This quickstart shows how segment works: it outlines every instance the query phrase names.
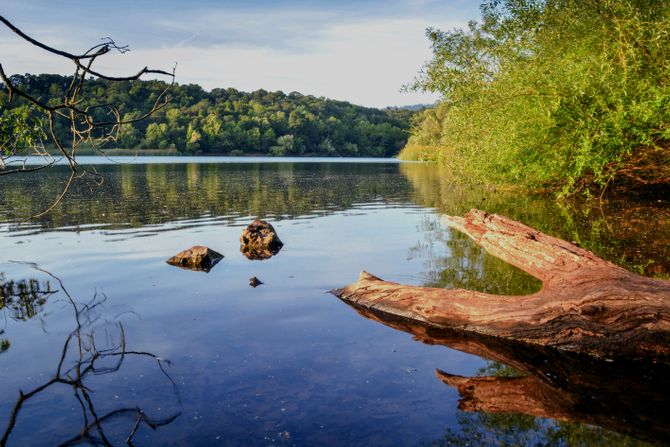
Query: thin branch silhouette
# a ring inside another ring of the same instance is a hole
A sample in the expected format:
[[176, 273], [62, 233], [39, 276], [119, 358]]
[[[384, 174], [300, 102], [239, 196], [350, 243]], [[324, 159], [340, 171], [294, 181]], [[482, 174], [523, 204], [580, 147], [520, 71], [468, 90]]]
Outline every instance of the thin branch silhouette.
[[[31, 218], [40, 217], [58, 206], [75, 180], [92, 175], [99, 183], [101, 178], [95, 170], [81, 166], [76, 160], [77, 150], [82, 143], [86, 143], [98, 153], [104, 156], [103, 145], [117, 140], [121, 126], [134, 123], [145, 119], [166, 106], [170, 100], [168, 92], [175, 82], [176, 64], [168, 71], [144, 67], [135, 74], [128, 76], [111, 76], [93, 69], [93, 64], [101, 57], [114, 51], [124, 54], [129, 51], [128, 46], [119, 45], [109, 37], [103, 38], [101, 43], [94, 45], [82, 54], [75, 54], [54, 48], [31, 37], [0, 14], [0, 22], [23, 40], [47, 52], [70, 60], [76, 68], [63, 98], [51, 98], [45, 101], [28, 93], [13, 77], [7, 75], [0, 62], [0, 79], [6, 90], [10, 102], [16, 98], [20, 98], [27, 102], [35, 113], [45, 120], [38, 119], [38, 125], [34, 126], [37, 135], [30, 147], [32, 154], [43, 158], [44, 164], [37, 167], [27, 167], [25, 159], [16, 161], [16, 157], [21, 145], [18, 136], [11, 132], [0, 143], [0, 175], [34, 172], [54, 165], [57, 161], [56, 154], [66, 160], [71, 170], [71, 174], [61, 193], [49, 208]], [[86, 105], [86, 98], [81, 94], [88, 76], [113, 82], [125, 82], [138, 80], [148, 74], [168, 77], [170, 81], [143, 115], [129, 119], [122, 119], [120, 110], [112, 103]], [[57, 119], [66, 124], [71, 140], [67, 143], [57, 136], [55, 129]], [[101, 109], [109, 119], [99, 120], [94, 117]], [[52, 145], [55, 149], [54, 155], [47, 147]]]

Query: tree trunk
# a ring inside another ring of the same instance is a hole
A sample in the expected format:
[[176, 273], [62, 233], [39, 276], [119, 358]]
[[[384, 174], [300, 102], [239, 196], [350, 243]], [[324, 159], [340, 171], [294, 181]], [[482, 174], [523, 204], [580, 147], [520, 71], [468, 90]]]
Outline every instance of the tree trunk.
[[442, 219], [445, 224], [466, 234], [490, 253], [540, 279], [543, 283], [542, 290], [530, 296], [503, 296], [458, 289], [451, 290], [410, 286], [384, 281], [366, 272], [362, 272], [358, 282], [332, 292], [342, 300], [360, 307], [383, 312], [439, 327], [455, 329], [593, 355], [604, 358], [651, 358], [667, 360], [670, 356], [670, 282], [636, 275], [568, 242], [549, 236], [513, 220], [473, 209], [464, 218], [447, 216]]

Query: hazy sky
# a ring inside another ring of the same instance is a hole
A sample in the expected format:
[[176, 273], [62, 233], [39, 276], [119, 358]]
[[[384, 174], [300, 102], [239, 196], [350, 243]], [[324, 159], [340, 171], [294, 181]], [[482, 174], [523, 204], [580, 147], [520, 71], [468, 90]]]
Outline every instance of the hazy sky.
[[[106, 57], [97, 67], [115, 74], [131, 74], [146, 65], [157, 68], [169, 68], [177, 61], [178, 83], [200, 83], [204, 88], [231, 87], [246, 91], [259, 89], [293, 91], [349, 101], [369, 106], [403, 105], [435, 101], [435, 96], [399, 92], [400, 87], [413, 79], [420, 67], [431, 55], [429, 43], [424, 33], [428, 26], [446, 29], [463, 26], [479, 16], [478, 1], [470, 0], [311, 0], [270, 1], [266, 0], [114, 0], [105, 2], [93, 0], [0, 0], [0, 13], [28, 34], [53, 46], [73, 52], [85, 50], [107, 36], [131, 47], [131, 53]], [[0, 61], [7, 73], [71, 73], [69, 62], [52, 56], [23, 42], [5, 28], [0, 28]]]

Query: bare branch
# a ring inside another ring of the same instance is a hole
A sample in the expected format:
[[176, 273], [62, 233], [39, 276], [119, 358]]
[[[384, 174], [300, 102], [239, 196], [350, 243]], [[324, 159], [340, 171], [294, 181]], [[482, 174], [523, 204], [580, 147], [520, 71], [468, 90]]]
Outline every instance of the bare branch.
[[[53, 210], [65, 197], [73, 180], [81, 178], [90, 171], [76, 163], [77, 148], [83, 143], [87, 143], [97, 151], [102, 151], [101, 145], [117, 140], [120, 127], [125, 124], [131, 124], [145, 119], [165, 107], [171, 101], [167, 94], [175, 80], [176, 65], [169, 71], [144, 67], [135, 74], [128, 76], [114, 76], [97, 71], [92, 68], [97, 59], [113, 50], [122, 53], [129, 52], [128, 46], [121, 46], [108, 36], [100, 43], [93, 46], [82, 54], [75, 54], [51, 47], [29, 36], [0, 14], [0, 22], [25, 41], [48, 52], [70, 60], [75, 66], [73, 77], [63, 97], [56, 101], [54, 97], [47, 101], [34, 96], [11, 80], [0, 63], [0, 79], [6, 88], [10, 102], [15, 98], [22, 98], [32, 107], [33, 111], [46, 117], [46, 129], [48, 140], [67, 161], [72, 172], [63, 190], [51, 205], [43, 212], [31, 217], [37, 218]], [[112, 104], [100, 104], [84, 107], [85, 99], [81, 95], [88, 76], [112, 82], [125, 82], [138, 80], [145, 75], [158, 75], [170, 78], [170, 82], [158, 96], [147, 112], [136, 118], [123, 120], [117, 107]], [[35, 168], [7, 169], [7, 155], [0, 155], [0, 175], [33, 172], [52, 166], [54, 161]], [[55, 133], [56, 118], [66, 121], [71, 139], [67, 147]], [[9, 142], [2, 142], [1, 148], [11, 156], [17, 154], [17, 140], [10, 137]], [[93, 113], [103, 108], [107, 108], [112, 120], [97, 122]], [[47, 149], [37, 154], [53, 158]]]

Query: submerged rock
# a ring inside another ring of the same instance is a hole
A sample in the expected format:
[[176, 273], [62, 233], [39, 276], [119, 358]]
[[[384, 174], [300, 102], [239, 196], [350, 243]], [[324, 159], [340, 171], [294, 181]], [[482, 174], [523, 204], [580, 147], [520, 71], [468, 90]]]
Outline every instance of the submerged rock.
[[225, 256], [205, 246], [194, 246], [177, 254], [166, 261], [169, 264], [190, 270], [203, 271], [208, 272]]
[[254, 288], [255, 288], [260, 285], [264, 284], [263, 282], [256, 277], [254, 276], [249, 279], [249, 285]]
[[267, 222], [256, 219], [248, 227], [243, 230], [240, 240], [241, 244], [240, 250], [243, 255], [251, 260], [262, 260], [267, 259], [277, 254], [283, 246], [283, 244], [272, 225]]

